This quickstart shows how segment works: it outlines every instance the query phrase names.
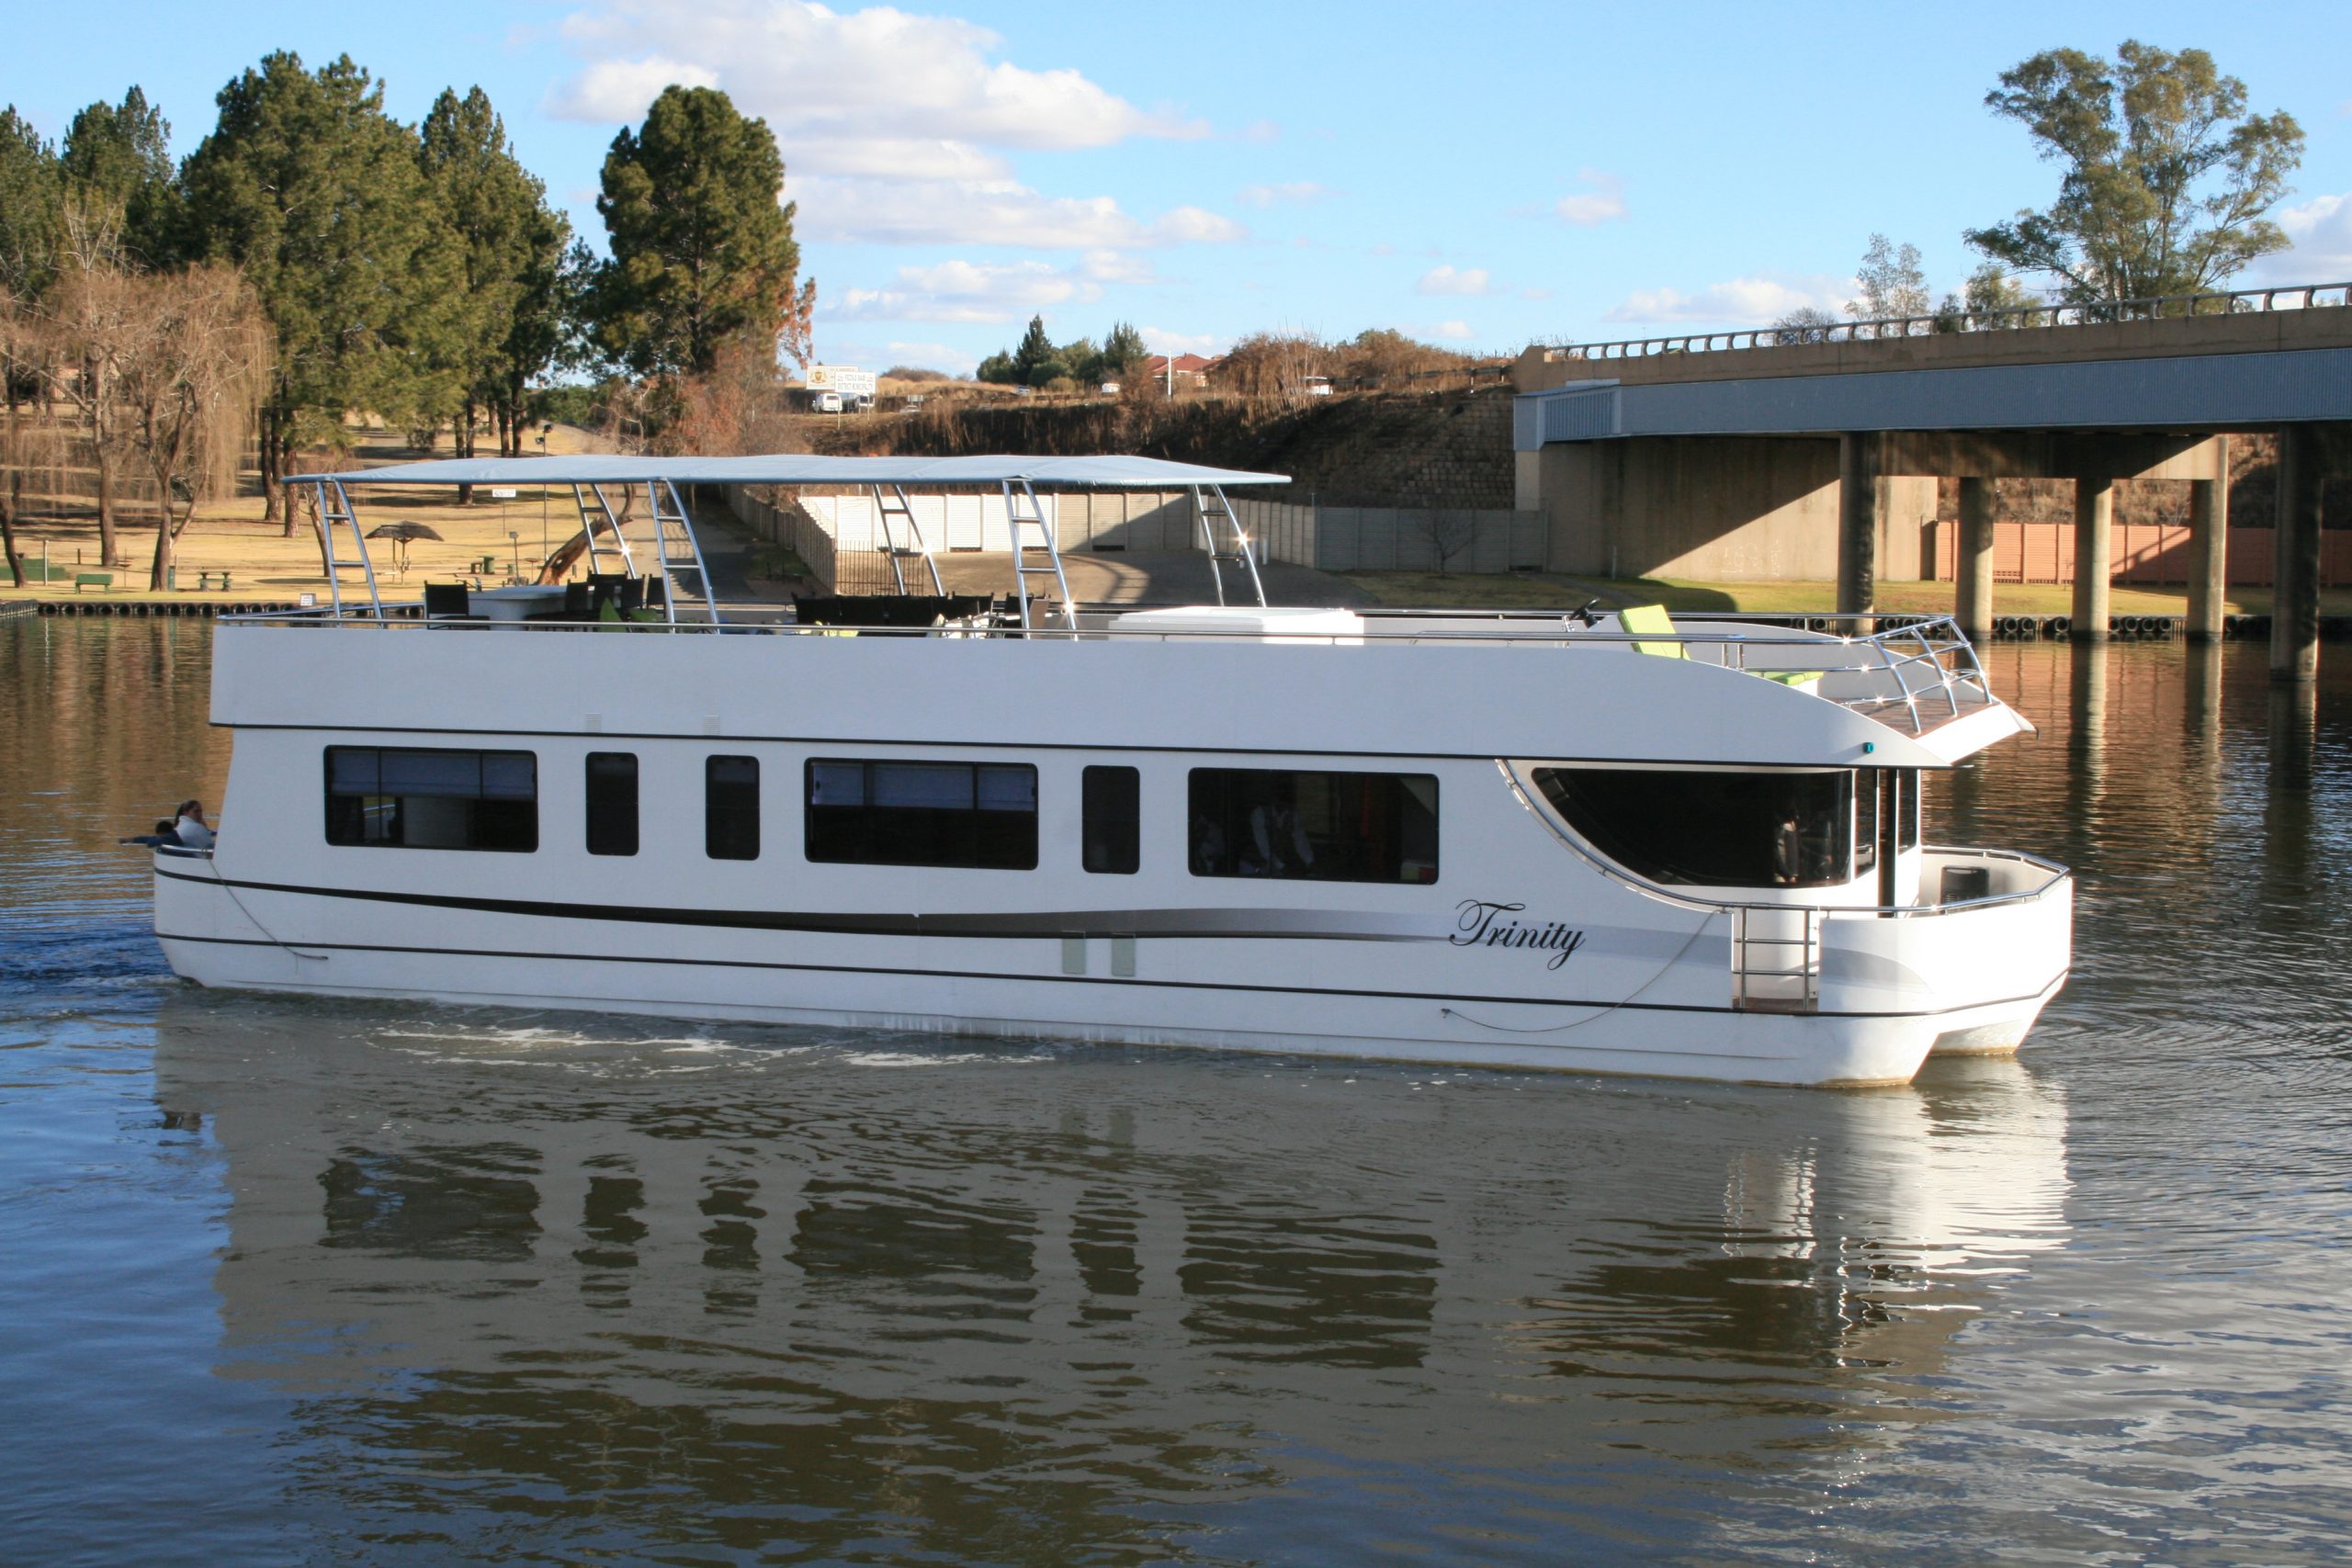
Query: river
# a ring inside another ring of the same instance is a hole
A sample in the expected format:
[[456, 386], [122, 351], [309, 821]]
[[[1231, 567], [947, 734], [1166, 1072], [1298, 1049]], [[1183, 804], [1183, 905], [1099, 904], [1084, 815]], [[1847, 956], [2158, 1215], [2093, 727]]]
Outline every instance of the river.
[[2018, 1060], [1939, 1064], [1905, 1089], [1827, 1093], [391, 1005], [278, 1000], [182, 988], [150, 938], [147, 857], [115, 844], [189, 794], [218, 802], [229, 742], [205, 724], [210, 630], [199, 622], [14, 620], [0, 630], [0, 1560], [48, 1564], [1565, 1562], [2335, 1562], [2352, 1539], [2352, 682], [2337, 649], [2315, 701], [2272, 693], [2259, 648], [1997, 646], [1996, 684], [2041, 727], [1930, 788], [1929, 837], [2048, 853], [2079, 869], [2075, 975]]

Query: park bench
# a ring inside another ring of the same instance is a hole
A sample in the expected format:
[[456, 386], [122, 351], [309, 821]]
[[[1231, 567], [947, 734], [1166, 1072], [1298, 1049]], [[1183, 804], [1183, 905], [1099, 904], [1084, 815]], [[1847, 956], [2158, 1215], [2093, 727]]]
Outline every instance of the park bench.
[[232, 585], [231, 572], [227, 570], [221, 570], [216, 572], [211, 570], [199, 570], [199, 591], [209, 590], [211, 585], [211, 579], [217, 575], [220, 580], [220, 586], [222, 592], [230, 591]]
[[86, 586], [95, 586], [103, 591], [110, 591], [114, 581], [114, 574], [110, 572], [82, 572], [74, 574], [74, 582], [77, 594]]

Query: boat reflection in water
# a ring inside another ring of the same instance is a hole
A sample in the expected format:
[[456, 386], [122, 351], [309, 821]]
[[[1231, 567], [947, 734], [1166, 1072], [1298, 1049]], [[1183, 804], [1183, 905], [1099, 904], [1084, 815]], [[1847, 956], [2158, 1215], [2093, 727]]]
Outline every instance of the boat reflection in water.
[[1383, 1551], [1477, 1532], [1486, 1558], [1531, 1552], [1603, 1512], [1684, 1541], [1716, 1529], [1727, 1461], [1741, 1485], [1820, 1487], [1929, 1416], [1956, 1331], [2066, 1230], [2064, 1100], [2013, 1059], [1942, 1062], [1913, 1087], [1835, 1096], [1062, 1047], [965, 1049], [930, 1040], [742, 1029], [663, 1041], [617, 1023], [517, 1029], [514, 1016], [191, 995], [165, 1005], [155, 1055], [164, 1114], [210, 1130], [232, 1196], [219, 1275], [223, 1374], [266, 1380], [292, 1396], [311, 1441], [295, 1489], [415, 1541], [628, 1551], [698, 1544], [718, 1551], [1114, 1562]]

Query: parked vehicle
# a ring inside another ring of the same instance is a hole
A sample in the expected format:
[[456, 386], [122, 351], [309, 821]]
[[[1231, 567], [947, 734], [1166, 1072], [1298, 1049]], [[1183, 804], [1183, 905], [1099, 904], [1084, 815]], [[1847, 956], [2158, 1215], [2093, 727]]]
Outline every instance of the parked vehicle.
[[834, 390], [826, 388], [812, 394], [810, 403], [812, 411], [820, 413], [842, 413], [844, 406], [842, 395]]
[[1327, 397], [1333, 395], [1333, 387], [1330, 378], [1324, 376], [1310, 376], [1303, 377], [1302, 385], [1303, 394], [1309, 397]]

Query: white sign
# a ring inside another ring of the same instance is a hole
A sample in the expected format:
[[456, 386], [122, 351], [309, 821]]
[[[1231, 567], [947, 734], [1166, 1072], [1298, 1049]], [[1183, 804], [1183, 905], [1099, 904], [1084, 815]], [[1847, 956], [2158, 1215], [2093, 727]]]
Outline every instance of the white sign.
[[812, 390], [830, 389], [850, 396], [873, 396], [876, 389], [876, 378], [875, 373], [852, 367], [815, 364], [807, 367], [806, 386]]
[[517, 491], [513, 488], [492, 488], [490, 491], [491, 499], [502, 501], [512, 500], [517, 497]]

